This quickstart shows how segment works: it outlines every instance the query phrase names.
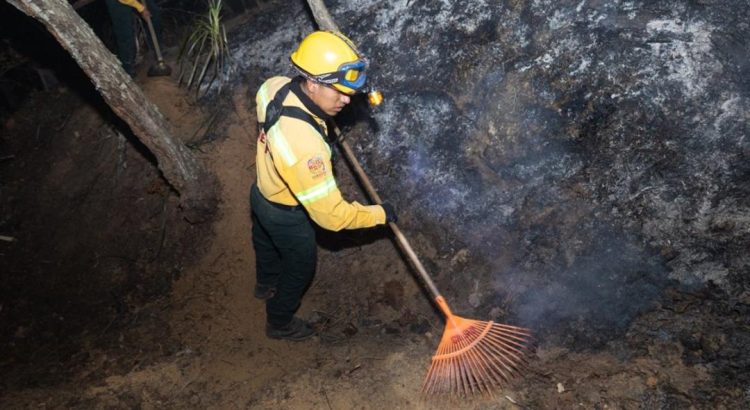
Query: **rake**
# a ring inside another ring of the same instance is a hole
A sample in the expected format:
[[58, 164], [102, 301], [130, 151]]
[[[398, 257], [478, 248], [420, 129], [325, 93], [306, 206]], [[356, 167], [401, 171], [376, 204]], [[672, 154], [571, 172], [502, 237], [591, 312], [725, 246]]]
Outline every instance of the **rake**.
[[[478, 396], [493, 397], [493, 393], [521, 371], [527, 362], [526, 358], [532, 338], [531, 333], [528, 329], [496, 323], [463, 318], [453, 314], [451, 310], [404, 235], [395, 223], [389, 223], [400, 247], [412, 263], [436, 303], [446, 318], [446, 326], [436, 353], [433, 357], [431, 366], [425, 378], [421, 392], [423, 398], [433, 398], [443, 396], [466, 398]], [[347, 158], [371, 199], [380, 204], [381, 200], [348, 143], [340, 140], [340, 144]], [[341, 132], [335, 128], [337, 136]]]

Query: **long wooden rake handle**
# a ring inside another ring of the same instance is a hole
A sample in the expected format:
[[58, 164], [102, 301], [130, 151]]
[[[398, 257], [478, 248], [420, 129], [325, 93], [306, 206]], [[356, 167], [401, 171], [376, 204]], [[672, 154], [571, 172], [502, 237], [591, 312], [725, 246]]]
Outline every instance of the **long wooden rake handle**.
[[[451, 315], [450, 311], [448, 307], [430, 276], [422, 264], [409, 242], [396, 223], [390, 221], [389, 225], [395, 236], [398, 244], [402, 250], [407, 256], [418, 273], [435, 300], [446, 315]], [[378, 204], [382, 203], [381, 199], [374, 188], [369, 178], [356, 158], [350, 146], [346, 141], [339, 138], [339, 143], [347, 159], [354, 169], [355, 173], [365, 189], [367, 193], [374, 202]], [[340, 130], [334, 126], [337, 135], [340, 135]]]

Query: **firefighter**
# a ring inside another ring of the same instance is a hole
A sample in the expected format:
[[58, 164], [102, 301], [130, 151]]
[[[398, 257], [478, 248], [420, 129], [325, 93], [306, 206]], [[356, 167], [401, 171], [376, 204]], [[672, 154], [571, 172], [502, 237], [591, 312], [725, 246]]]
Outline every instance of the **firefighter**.
[[[158, 6], [154, 0], [105, 0], [113, 25], [113, 29], [117, 47], [117, 55], [124, 69], [131, 77], [135, 77], [136, 73], [136, 62], [137, 52], [134, 22], [134, 9], [145, 18], [151, 18], [157, 38], [157, 41], [162, 42], [161, 35], [161, 24], [160, 11]], [[154, 47], [149, 36], [147, 36], [152, 47]]]
[[313, 223], [332, 231], [373, 227], [398, 220], [390, 204], [368, 206], [344, 200], [334, 178], [331, 160], [331, 148], [325, 138], [328, 131], [327, 121], [338, 113], [350, 102], [353, 95], [365, 89], [365, 61], [351, 41], [339, 32], [317, 31], [308, 35], [291, 55], [291, 62], [300, 75], [292, 79], [280, 76], [271, 78], [263, 83], [256, 95], [257, 115], [259, 126], [256, 163], [257, 179], [251, 188], [252, 241], [256, 256], [256, 277], [255, 297], [266, 301], [266, 334], [269, 338], [299, 341], [314, 336], [314, 331], [310, 323], [294, 315], [315, 272], [317, 252]]

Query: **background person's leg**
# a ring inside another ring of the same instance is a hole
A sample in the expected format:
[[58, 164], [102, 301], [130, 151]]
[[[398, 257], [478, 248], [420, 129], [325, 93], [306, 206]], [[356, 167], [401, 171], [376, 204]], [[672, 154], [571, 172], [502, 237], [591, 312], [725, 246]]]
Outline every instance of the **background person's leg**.
[[112, 21], [114, 34], [117, 48], [117, 56], [126, 72], [133, 78], [135, 75], [136, 51], [135, 37], [133, 27], [136, 10], [131, 7], [118, 2], [117, 0], [106, 0], [106, 4]]

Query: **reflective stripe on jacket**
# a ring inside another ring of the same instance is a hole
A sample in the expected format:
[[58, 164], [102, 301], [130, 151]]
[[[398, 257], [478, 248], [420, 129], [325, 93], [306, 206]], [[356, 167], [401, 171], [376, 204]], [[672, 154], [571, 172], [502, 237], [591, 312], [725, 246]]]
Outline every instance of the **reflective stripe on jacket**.
[[[365, 206], [357, 202], [348, 202], [343, 199], [333, 175], [330, 147], [318, 130], [308, 122], [282, 115], [277, 123], [270, 128], [267, 135], [261, 130], [258, 137], [256, 158], [257, 184], [262, 195], [271, 202], [290, 206], [301, 205], [306, 209], [312, 220], [325, 229], [336, 231], [347, 229], [365, 228], [385, 223], [385, 214], [382, 207], [378, 205]], [[260, 88], [256, 96], [257, 116], [259, 122], [264, 122], [266, 109], [278, 90], [291, 81], [288, 77], [273, 77], [265, 82]], [[308, 109], [294, 92], [289, 92], [282, 105], [299, 107], [308, 113], [326, 130], [325, 122]]]

